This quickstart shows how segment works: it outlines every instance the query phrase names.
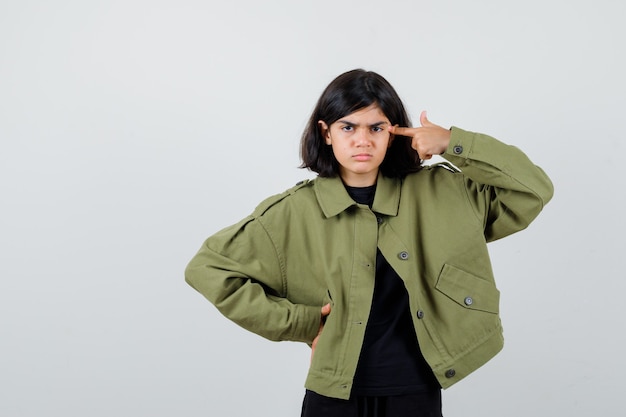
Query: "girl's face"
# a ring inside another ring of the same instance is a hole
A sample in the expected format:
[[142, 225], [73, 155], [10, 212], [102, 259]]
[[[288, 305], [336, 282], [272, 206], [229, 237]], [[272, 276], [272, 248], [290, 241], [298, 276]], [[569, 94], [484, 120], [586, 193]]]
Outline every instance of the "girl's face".
[[335, 157], [340, 165], [340, 176], [346, 185], [357, 187], [364, 187], [376, 184], [379, 169], [393, 138], [387, 129], [390, 125], [390, 121], [375, 103], [367, 107], [343, 117], [329, 126], [323, 121], [318, 122], [326, 143], [331, 146]]

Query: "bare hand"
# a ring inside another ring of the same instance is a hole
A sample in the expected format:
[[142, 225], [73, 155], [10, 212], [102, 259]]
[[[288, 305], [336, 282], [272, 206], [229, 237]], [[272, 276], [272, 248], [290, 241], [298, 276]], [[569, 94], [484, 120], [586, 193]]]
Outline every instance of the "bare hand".
[[331, 310], [331, 306], [330, 304], [326, 304], [321, 308], [321, 312], [320, 325], [317, 336], [313, 339], [311, 347], [312, 347], [311, 356], [311, 360], [312, 360], [316, 347], [317, 343], [322, 332], [324, 327], [325, 322], [325, 318], [330, 314]]
[[388, 127], [389, 132], [395, 135], [405, 136], [411, 138], [411, 147], [416, 150], [421, 160], [426, 160], [431, 159], [433, 155], [439, 155], [445, 152], [449, 145], [451, 132], [447, 129], [432, 123], [427, 119], [426, 111], [422, 111], [420, 118], [421, 127], [412, 128], [395, 126]]

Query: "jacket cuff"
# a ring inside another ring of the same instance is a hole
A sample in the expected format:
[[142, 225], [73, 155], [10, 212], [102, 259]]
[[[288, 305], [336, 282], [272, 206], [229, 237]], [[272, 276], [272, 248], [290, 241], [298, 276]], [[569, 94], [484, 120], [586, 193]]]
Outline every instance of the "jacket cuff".
[[310, 344], [317, 335], [318, 334], [321, 321], [321, 306], [310, 306], [299, 304], [295, 304], [296, 324], [292, 337], [294, 341], [301, 341]]
[[473, 132], [466, 131], [454, 126], [450, 128], [451, 132], [450, 143], [443, 155], [445, 159], [449, 161], [459, 168], [463, 166], [470, 157], [474, 145], [475, 135]]

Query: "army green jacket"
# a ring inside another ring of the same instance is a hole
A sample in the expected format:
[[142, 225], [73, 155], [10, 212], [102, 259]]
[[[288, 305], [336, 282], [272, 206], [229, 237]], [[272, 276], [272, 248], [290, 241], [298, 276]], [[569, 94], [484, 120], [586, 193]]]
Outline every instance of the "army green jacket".
[[309, 389], [326, 396], [348, 399], [368, 320], [374, 287], [376, 253], [378, 248], [405, 283], [415, 330], [423, 354], [443, 389], [451, 386], [490, 360], [504, 346], [499, 315], [499, 291], [495, 284], [486, 243], [526, 228], [552, 197], [553, 188], [548, 176], [519, 150], [488, 136], [453, 128], [450, 145], [443, 157], [453, 164], [436, 164], [399, 180], [379, 175], [373, 208], [353, 202], [339, 178], [317, 178], [264, 201], [248, 217], [208, 238], [186, 269], [186, 281], [216, 306], [221, 313], [244, 328], [271, 340], [311, 343], [319, 331], [321, 306], [330, 302], [333, 307], [317, 345], [305, 385]]

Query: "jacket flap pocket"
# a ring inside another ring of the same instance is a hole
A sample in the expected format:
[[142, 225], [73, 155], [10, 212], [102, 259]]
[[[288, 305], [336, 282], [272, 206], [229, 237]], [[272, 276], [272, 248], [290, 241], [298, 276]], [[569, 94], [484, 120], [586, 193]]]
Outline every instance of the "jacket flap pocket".
[[442, 270], [436, 285], [437, 290], [438, 290], [457, 303], [465, 308], [494, 313], [499, 313], [499, 303], [500, 293], [493, 282], [486, 280], [457, 268], [447, 263]]

